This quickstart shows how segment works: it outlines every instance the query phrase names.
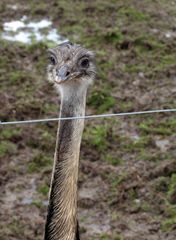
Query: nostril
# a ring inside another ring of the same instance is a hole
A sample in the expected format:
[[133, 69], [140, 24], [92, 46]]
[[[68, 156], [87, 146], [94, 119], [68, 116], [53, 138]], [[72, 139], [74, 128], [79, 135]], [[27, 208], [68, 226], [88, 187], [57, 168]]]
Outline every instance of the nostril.
[[70, 73], [71, 72], [67, 71], [65, 77], [66, 75], [66, 77], [70, 75]]
[[68, 68], [67, 66], [62, 66], [61, 68], [56, 70], [56, 75], [63, 80], [64, 80], [69, 77], [71, 73]]

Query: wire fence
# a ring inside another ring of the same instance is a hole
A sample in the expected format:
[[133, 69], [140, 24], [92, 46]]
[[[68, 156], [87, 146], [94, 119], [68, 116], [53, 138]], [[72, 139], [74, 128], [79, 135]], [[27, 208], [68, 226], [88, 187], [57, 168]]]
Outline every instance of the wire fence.
[[0, 121], [0, 126], [8, 125], [21, 124], [26, 124], [43, 123], [57, 121], [70, 120], [87, 119], [104, 118], [114, 117], [121, 116], [126, 116], [141, 115], [148, 114], [163, 113], [176, 112], [176, 109], [160, 109], [158, 110], [150, 110], [144, 111], [130, 112], [116, 113], [108, 114], [90, 115], [82, 116], [64, 117], [53, 118], [39, 119], [35, 119], [19, 121], [14, 121], [6, 122]]

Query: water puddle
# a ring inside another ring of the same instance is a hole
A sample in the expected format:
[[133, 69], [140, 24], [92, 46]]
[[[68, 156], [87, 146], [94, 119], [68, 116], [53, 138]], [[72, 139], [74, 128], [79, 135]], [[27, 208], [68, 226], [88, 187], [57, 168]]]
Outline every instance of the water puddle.
[[26, 16], [23, 16], [20, 20], [16, 20], [8, 22], [3, 23], [3, 32], [1, 35], [2, 38], [9, 41], [15, 41], [20, 42], [26, 44], [30, 44], [36, 42], [43, 42], [41, 41], [50, 42], [54, 42], [58, 44], [62, 43], [68, 40], [59, 35], [56, 28], [52, 28], [52, 22], [46, 19], [45, 19], [38, 21], [33, 21], [29, 22]]
[[165, 33], [165, 37], [169, 39], [174, 38], [176, 38], [176, 32], [172, 31], [169, 31]]

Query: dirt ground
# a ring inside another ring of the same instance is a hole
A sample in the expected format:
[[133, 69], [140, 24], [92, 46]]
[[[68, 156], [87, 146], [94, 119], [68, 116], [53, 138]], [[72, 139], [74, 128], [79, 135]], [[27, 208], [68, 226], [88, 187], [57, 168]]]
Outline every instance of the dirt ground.
[[[83, 45], [95, 51], [98, 71], [97, 78], [88, 95], [86, 114], [93, 114], [135, 111], [154, 109], [176, 108], [176, 1], [160, 0], [119, 0], [59, 1], [55, 0], [43, 1], [1, 0], [0, 9], [0, 121], [6, 121], [47, 118], [58, 116], [59, 106], [59, 98], [53, 88], [46, 80], [47, 49], [57, 44], [47, 40], [39, 42], [34, 38], [31, 44], [25, 44], [4, 40], [3, 35], [5, 23], [26, 17], [27, 21], [37, 21], [45, 19], [52, 21], [52, 28], [56, 28], [59, 34], [72, 41]], [[174, 113], [137, 116], [119, 117], [108, 119], [87, 120], [83, 137], [80, 160], [79, 185], [79, 220], [82, 240], [176, 240], [176, 117]], [[57, 127], [57, 123], [51, 122], [44, 124], [39, 124], [0, 126], [0, 240], [42, 240], [47, 207], [47, 197], [49, 188]]]

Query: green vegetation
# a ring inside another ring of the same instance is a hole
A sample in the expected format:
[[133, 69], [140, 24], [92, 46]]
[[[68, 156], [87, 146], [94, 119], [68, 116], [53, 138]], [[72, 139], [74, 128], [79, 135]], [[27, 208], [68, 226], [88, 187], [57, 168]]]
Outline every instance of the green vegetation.
[[[162, 223], [162, 230], [168, 232], [175, 228], [176, 222], [176, 175], [174, 172], [169, 179], [168, 177], [167, 180], [166, 185], [164, 190], [167, 190], [166, 193], [167, 195], [165, 199], [165, 210], [166, 218]], [[164, 180], [165, 179], [161, 180], [164, 181]], [[167, 189], [166, 188], [167, 186]]]
[[145, 148], [150, 146], [151, 142], [151, 140], [149, 136], [144, 136], [140, 137], [138, 138], [140, 139], [134, 140], [130, 138], [124, 137], [119, 137], [119, 140], [121, 144], [121, 147], [125, 150], [127, 150], [131, 152], [140, 151], [141, 149], [145, 149]]
[[122, 16], [126, 16], [130, 21], [146, 21], [150, 20], [150, 17], [148, 16], [149, 15], [141, 11], [138, 11], [137, 9], [130, 7], [124, 7], [126, 8], [121, 8], [118, 13], [118, 15], [124, 17]]
[[116, 156], [111, 155], [111, 153], [107, 153], [106, 155], [105, 153], [104, 160], [105, 161], [109, 164], [115, 165], [119, 165], [123, 163], [123, 160], [119, 158], [119, 157], [115, 155]]
[[131, 211], [132, 211], [136, 213], [141, 212], [151, 212], [149, 213], [153, 212], [153, 206], [150, 206], [152, 205], [148, 203], [148, 202], [140, 200], [137, 199], [137, 194], [134, 190], [132, 191], [130, 190], [128, 194], [128, 198], [129, 198], [131, 202], [130, 201]]
[[97, 111], [97, 113], [103, 113], [107, 111], [112, 108], [115, 104], [115, 98], [110, 95], [110, 91], [109, 90], [105, 88], [104, 90], [98, 90], [97, 92], [97, 90], [93, 92], [92, 93], [88, 101], [88, 105], [91, 106], [93, 106]]
[[47, 196], [49, 191], [49, 186], [47, 185], [42, 185], [38, 188], [38, 192], [44, 195], [45, 196]]
[[108, 239], [117, 240], [123, 240], [123, 239], [119, 234], [115, 234], [111, 235], [105, 233], [100, 236], [100, 240], [110, 240]]
[[[139, 125], [139, 129], [142, 133], [147, 134], [156, 134], [165, 136], [172, 135], [174, 128], [176, 128], [175, 125], [175, 121], [173, 119], [169, 119], [169, 121], [168, 122], [162, 121], [158, 124], [156, 121], [154, 124], [153, 120], [148, 120], [145, 122], [140, 123]], [[170, 128], [167, 127], [170, 126]]]
[[42, 208], [43, 206], [43, 204], [41, 200], [35, 200], [30, 204], [36, 206], [38, 208]]
[[140, 160], [147, 161], [156, 162], [156, 163], [163, 160], [171, 160], [173, 158], [173, 154], [169, 153], [170, 152], [162, 153], [161, 151], [157, 151], [153, 153], [151, 153], [147, 150], [149, 149], [143, 149], [141, 148], [138, 154], [137, 159]]
[[52, 164], [52, 158], [42, 154], [41, 152], [40, 154], [39, 154], [32, 159], [33, 160], [29, 162], [27, 168], [28, 173], [40, 172], [45, 169], [51, 168]]
[[127, 173], [125, 172], [119, 175], [114, 174], [116, 173], [106, 174], [105, 173], [104, 177], [108, 182], [110, 185], [110, 194], [112, 194], [111, 199], [111, 201], [113, 196], [114, 198], [114, 195], [117, 195], [117, 189], [118, 185], [125, 181], [127, 176]]
[[108, 33], [107, 31], [104, 37], [106, 39], [104, 40], [108, 42], [106, 43], [112, 44], [112, 43], [116, 44], [117, 43], [121, 43], [124, 39], [124, 37], [120, 30], [118, 29], [112, 28], [114, 29], [109, 29]]
[[1, 141], [0, 144], [0, 157], [4, 157], [6, 155], [16, 154], [17, 152], [17, 148], [16, 144], [13, 143], [9, 141]]
[[156, 191], [167, 192], [168, 191], [169, 179], [168, 177], [160, 176], [162, 177], [158, 177], [156, 182], [155, 185]]
[[167, 232], [172, 230], [176, 224], [176, 217], [173, 217], [173, 218], [165, 220], [164, 222], [163, 220], [162, 226], [162, 230]]
[[149, 212], [151, 212], [152, 207], [151, 206], [148, 202], [144, 201], [144, 203], [143, 201], [140, 207], [140, 211]]
[[129, 102], [127, 101], [122, 101], [124, 102], [120, 102], [119, 105], [120, 110], [126, 112], [133, 110], [133, 104], [130, 100]]
[[146, 72], [147, 68], [147, 65], [143, 64], [139, 63], [141, 64], [136, 65], [132, 64], [127, 64], [123, 67], [123, 71], [126, 72], [131, 73]]
[[98, 150], [99, 152], [103, 152], [107, 149], [108, 145], [107, 139], [109, 127], [108, 125], [98, 125], [93, 127], [92, 128], [88, 130], [90, 131], [85, 131], [84, 136], [83, 136], [85, 141], [91, 146]]
[[173, 205], [167, 202], [166, 203], [165, 210], [167, 218], [166, 216], [165, 220], [162, 221], [162, 229], [163, 231], [168, 232], [172, 230], [172, 228], [173, 230], [176, 224], [176, 204]]
[[17, 219], [13, 219], [11, 223], [9, 223], [7, 227], [10, 232], [17, 235], [23, 234], [23, 226], [19, 220]]
[[[152, 51], [152, 55], [154, 51], [158, 53], [158, 51], [160, 51], [164, 50], [165, 44], [161, 41], [160, 41], [156, 38], [152, 36], [143, 35], [141, 36], [140, 36], [134, 39], [133, 43], [135, 48], [137, 51], [137, 52], [141, 54], [141, 56], [148, 53], [149, 54], [150, 54], [150, 51]], [[152, 57], [151, 55], [150, 55], [147, 56]]]
[[170, 66], [175, 66], [176, 62], [176, 60], [174, 56], [175, 55], [169, 54], [171, 55], [163, 55], [160, 60], [160, 62], [154, 69], [154, 71], [163, 71], [161, 70], [166, 69]]
[[25, 81], [26, 77], [26, 73], [19, 70], [11, 72], [10, 71], [9, 77], [9, 81], [14, 84], [17, 84], [23, 81]]
[[[2, 68], [2, 69], [6, 67], [9, 61], [8, 57], [6, 56], [2, 56], [1, 54], [0, 59], [0, 68]], [[2, 77], [2, 76], [1, 75], [1, 77]]]
[[168, 196], [171, 202], [175, 203], [176, 205], [176, 174], [172, 174], [170, 181], [169, 187], [168, 190]]
[[8, 140], [14, 138], [19, 137], [21, 135], [22, 129], [20, 128], [14, 128], [16, 129], [12, 128], [9, 127], [7, 128], [2, 129], [0, 138], [5, 139], [7, 140], [8, 138]]
[[100, 237], [101, 240], [108, 240], [109, 239], [109, 235], [107, 234], [102, 234]]

